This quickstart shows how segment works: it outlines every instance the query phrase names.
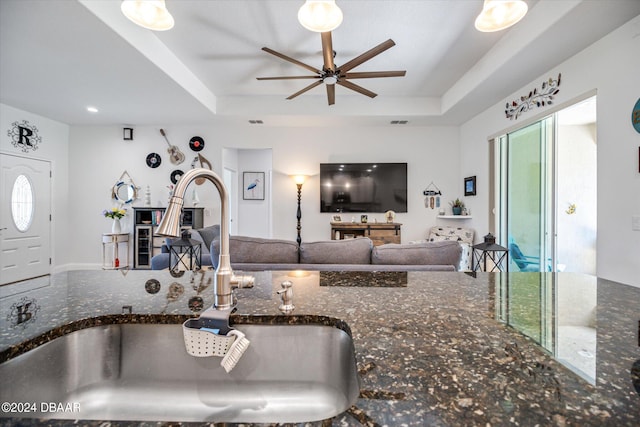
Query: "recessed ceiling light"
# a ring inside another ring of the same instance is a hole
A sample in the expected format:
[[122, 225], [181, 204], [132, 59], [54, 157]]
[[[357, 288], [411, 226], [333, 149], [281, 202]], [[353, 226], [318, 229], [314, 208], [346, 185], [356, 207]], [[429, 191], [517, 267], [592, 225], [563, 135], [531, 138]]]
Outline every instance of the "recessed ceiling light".
[[98, 109], [97, 108], [92, 106], [88, 106], [87, 109], [88, 112], [93, 113], [97, 113], [98, 111]]

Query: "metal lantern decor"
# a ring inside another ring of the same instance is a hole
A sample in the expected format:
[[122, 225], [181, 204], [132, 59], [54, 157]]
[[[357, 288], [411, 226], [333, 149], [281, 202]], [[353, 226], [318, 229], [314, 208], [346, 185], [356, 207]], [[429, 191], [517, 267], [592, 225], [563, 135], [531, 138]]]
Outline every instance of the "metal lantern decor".
[[503, 271], [508, 271], [508, 249], [495, 243], [495, 237], [490, 233], [484, 237], [484, 242], [473, 246], [472, 259], [472, 267], [473, 271], [482, 271], [486, 272]]
[[201, 242], [190, 238], [191, 234], [186, 230], [182, 232], [181, 238], [173, 241], [170, 246], [170, 270], [173, 272], [184, 271], [188, 270], [193, 271], [201, 269]]

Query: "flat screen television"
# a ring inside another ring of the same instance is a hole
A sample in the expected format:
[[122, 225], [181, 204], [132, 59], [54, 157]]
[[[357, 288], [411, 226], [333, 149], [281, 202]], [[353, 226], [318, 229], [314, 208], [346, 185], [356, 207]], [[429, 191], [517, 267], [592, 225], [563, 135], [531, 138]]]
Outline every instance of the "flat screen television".
[[407, 163], [322, 163], [320, 167], [320, 211], [337, 213], [344, 212], [383, 213], [389, 210], [397, 212], [407, 212]]

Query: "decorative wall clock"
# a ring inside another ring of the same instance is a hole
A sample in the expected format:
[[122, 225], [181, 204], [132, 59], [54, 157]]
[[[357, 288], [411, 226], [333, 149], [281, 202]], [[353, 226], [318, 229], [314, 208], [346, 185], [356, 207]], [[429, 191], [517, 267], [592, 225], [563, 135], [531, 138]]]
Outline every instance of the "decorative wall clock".
[[632, 118], [632, 124], [635, 130], [639, 133], [640, 133], [640, 99], [638, 99], [633, 108], [632, 113], [631, 120]]
[[161, 158], [159, 154], [155, 153], [150, 153], [146, 158], [146, 164], [151, 168], [157, 168], [161, 163]]
[[201, 151], [204, 147], [205, 143], [202, 137], [198, 136], [195, 136], [190, 139], [189, 144], [190, 148], [194, 151], [197, 152]]

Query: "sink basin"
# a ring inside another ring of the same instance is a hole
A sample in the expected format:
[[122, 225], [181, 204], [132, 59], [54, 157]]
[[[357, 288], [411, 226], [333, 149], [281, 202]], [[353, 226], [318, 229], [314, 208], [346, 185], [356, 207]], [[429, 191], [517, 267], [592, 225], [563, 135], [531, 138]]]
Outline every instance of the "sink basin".
[[[328, 419], [348, 409], [357, 400], [359, 389], [353, 342], [348, 334], [334, 327], [315, 325], [240, 325], [236, 328], [245, 333], [251, 344], [234, 369], [227, 374], [221, 366], [219, 357], [198, 358], [189, 356], [185, 350], [181, 325], [127, 324], [92, 327], [63, 336], [0, 365], [0, 375], [3, 385], [0, 391], [0, 402], [35, 402], [36, 413], [2, 414], [2, 416], [42, 418], [102, 420], [248, 422], [301, 422]], [[51, 402], [58, 406], [54, 412], [46, 405]]]

